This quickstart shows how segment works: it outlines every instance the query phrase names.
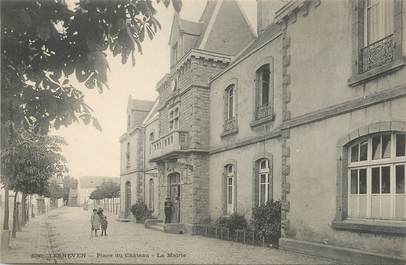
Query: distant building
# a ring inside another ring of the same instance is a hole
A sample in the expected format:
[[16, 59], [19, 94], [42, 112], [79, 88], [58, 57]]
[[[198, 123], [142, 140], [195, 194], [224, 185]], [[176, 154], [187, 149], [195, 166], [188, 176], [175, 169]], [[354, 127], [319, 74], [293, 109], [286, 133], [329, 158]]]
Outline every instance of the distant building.
[[79, 178], [78, 188], [77, 193], [77, 199], [79, 204], [82, 204], [88, 201], [91, 193], [94, 190], [104, 182], [113, 182], [119, 184], [121, 180], [117, 177], [113, 177], [93, 176], [84, 176]]
[[158, 212], [158, 196], [157, 189], [158, 185], [157, 176], [157, 172], [155, 164], [149, 162], [150, 156], [152, 154], [151, 143], [157, 139], [159, 134], [157, 106], [159, 102], [133, 100], [130, 95], [128, 102], [127, 113], [128, 121], [127, 132], [120, 137], [121, 153], [120, 179], [121, 181], [121, 201], [120, 218], [129, 218], [130, 214], [130, 207], [138, 200], [144, 201], [155, 216]]

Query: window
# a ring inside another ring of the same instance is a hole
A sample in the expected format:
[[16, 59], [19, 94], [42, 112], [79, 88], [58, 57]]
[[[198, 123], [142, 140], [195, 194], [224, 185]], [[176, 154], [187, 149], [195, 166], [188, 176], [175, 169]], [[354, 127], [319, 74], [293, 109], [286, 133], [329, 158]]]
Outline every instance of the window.
[[233, 120], [235, 116], [235, 98], [234, 94], [235, 92], [234, 85], [231, 85], [227, 87], [226, 92], [226, 120]]
[[131, 117], [129, 114], [128, 116], [127, 119], [128, 117], [127, 122], [127, 128], [129, 129], [131, 125]]
[[256, 96], [255, 103], [255, 119], [260, 119], [272, 116], [272, 103], [271, 105], [272, 98], [272, 94], [271, 73], [270, 64], [265, 64], [260, 67], [256, 72], [256, 87], [255, 98]]
[[149, 181], [149, 193], [148, 208], [152, 211], [154, 211], [154, 182], [152, 178]]
[[364, 42], [366, 46], [393, 34], [394, 24], [394, 0], [387, 1], [379, 0], [367, 0], [364, 6], [364, 29], [365, 27], [364, 36]]
[[171, 131], [180, 129], [179, 128], [179, 107], [177, 106], [169, 110], [169, 130]]
[[152, 143], [155, 139], [154, 138], [154, 132], [151, 132], [149, 135], [149, 143], [150, 141], [149, 150], [149, 154], [151, 154], [152, 150]]
[[393, 220], [406, 220], [405, 168], [406, 162], [405, 150], [406, 152], [405, 134], [401, 133], [381, 133], [383, 134], [372, 135], [358, 141], [349, 147], [348, 182], [348, 216], [354, 218], [390, 219]]
[[237, 104], [237, 97], [236, 88], [235, 84], [231, 84], [226, 88], [224, 96], [224, 118], [225, 120], [223, 126], [223, 130], [222, 136], [233, 134], [237, 132], [238, 132], [236, 115], [237, 116], [236, 110]]
[[126, 157], [126, 167], [129, 168], [130, 166], [130, 142], [127, 142]]
[[352, 78], [349, 80], [351, 84], [357, 84], [362, 81], [378, 75], [382, 72], [388, 71], [400, 66], [399, 60], [402, 58], [401, 39], [401, 20], [402, 6], [401, 1], [395, 0], [364, 0], [362, 1], [353, 1], [354, 6], [353, 41], [354, 51], [353, 65], [354, 65]]
[[257, 170], [256, 171], [255, 175], [256, 183], [257, 188], [255, 189], [256, 191], [256, 205], [262, 205], [271, 200], [272, 200], [272, 189], [271, 185], [272, 177], [271, 175], [269, 159], [263, 159], [257, 160], [256, 165]]
[[227, 165], [225, 168], [225, 194], [226, 214], [229, 215], [233, 214], [235, 210], [235, 169], [233, 165]]

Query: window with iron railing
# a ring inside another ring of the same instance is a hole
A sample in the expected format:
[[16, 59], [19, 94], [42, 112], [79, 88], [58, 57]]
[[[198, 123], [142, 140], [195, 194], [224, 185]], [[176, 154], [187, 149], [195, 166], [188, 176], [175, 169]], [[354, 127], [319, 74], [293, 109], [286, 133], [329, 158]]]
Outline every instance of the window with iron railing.
[[270, 64], [263, 64], [256, 72], [256, 76], [255, 85], [256, 83], [255, 92], [255, 98], [256, 96], [255, 104], [255, 108], [254, 119], [257, 120], [263, 119], [272, 116], [273, 112], [272, 105], [273, 100], [272, 97], [272, 89], [271, 74]]
[[379, 0], [364, 0], [362, 1], [353, 1], [354, 22], [353, 35], [354, 56], [353, 59], [353, 71], [352, 76], [349, 80], [350, 84], [357, 84], [363, 80], [367, 80], [381, 75], [382, 73], [394, 70], [403, 65], [401, 43], [401, 30], [402, 26], [401, 22], [402, 8], [402, 4], [400, 0], [393, 0], [389, 1]]
[[236, 108], [237, 101], [236, 98], [236, 88], [235, 84], [231, 84], [226, 88], [224, 98], [224, 116], [225, 118], [223, 126], [223, 130], [225, 133], [229, 132], [234, 131], [237, 129]]

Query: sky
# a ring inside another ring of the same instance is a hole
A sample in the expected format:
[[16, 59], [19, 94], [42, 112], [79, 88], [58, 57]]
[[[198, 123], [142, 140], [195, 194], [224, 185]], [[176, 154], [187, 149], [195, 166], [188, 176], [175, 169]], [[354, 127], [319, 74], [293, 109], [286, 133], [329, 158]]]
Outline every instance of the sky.
[[[68, 144], [63, 149], [63, 153], [67, 160], [71, 177], [79, 178], [83, 176], [103, 176], [120, 177], [120, 151], [119, 138], [126, 130], [126, 108], [129, 95], [137, 99], [153, 101], [158, 95], [155, 89], [156, 84], [169, 70], [169, 48], [168, 43], [171, 25], [174, 12], [172, 6], [165, 8], [162, 3], [155, 6], [158, 12], [157, 17], [163, 27], [152, 41], [148, 40], [142, 43], [143, 54], [136, 57], [136, 63], [133, 68], [130, 60], [126, 65], [122, 65], [120, 57], [114, 57], [108, 53], [108, 60], [111, 70], [108, 76], [109, 89], [100, 94], [95, 90], [88, 89], [83, 86], [78, 86], [84, 92], [86, 101], [93, 109], [96, 117], [103, 128], [102, 133], [92, 126], [81, 123], [74, 124], [66, 128], [61, 128], [53, 133], [64, 137]], [[183, 0], [183, 5], [180, 14], [181, 18], [194, 21], [198, 20], [206, 4], [206, 0]], [[256, 0], [240, 0], [240, 5], [255, 29], [256, 23]]]

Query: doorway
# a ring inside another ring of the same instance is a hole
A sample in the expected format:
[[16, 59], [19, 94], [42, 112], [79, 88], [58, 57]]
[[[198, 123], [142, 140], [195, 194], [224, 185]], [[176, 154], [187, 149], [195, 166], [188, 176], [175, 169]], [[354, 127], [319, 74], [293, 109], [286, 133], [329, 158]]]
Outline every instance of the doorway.
[[131, 204], [131, 182], [129, 181], [128, 180], [125, 184], [125, 210], [124, 208], [125, 213], [125, 217], [129, 217]]
[[180, 223], [180, 174], [178, 173], [173, 173], [168, 176], [169, 186], [169, 196], [172, 203], [172, 209], [171, 222], [174, 223]]

